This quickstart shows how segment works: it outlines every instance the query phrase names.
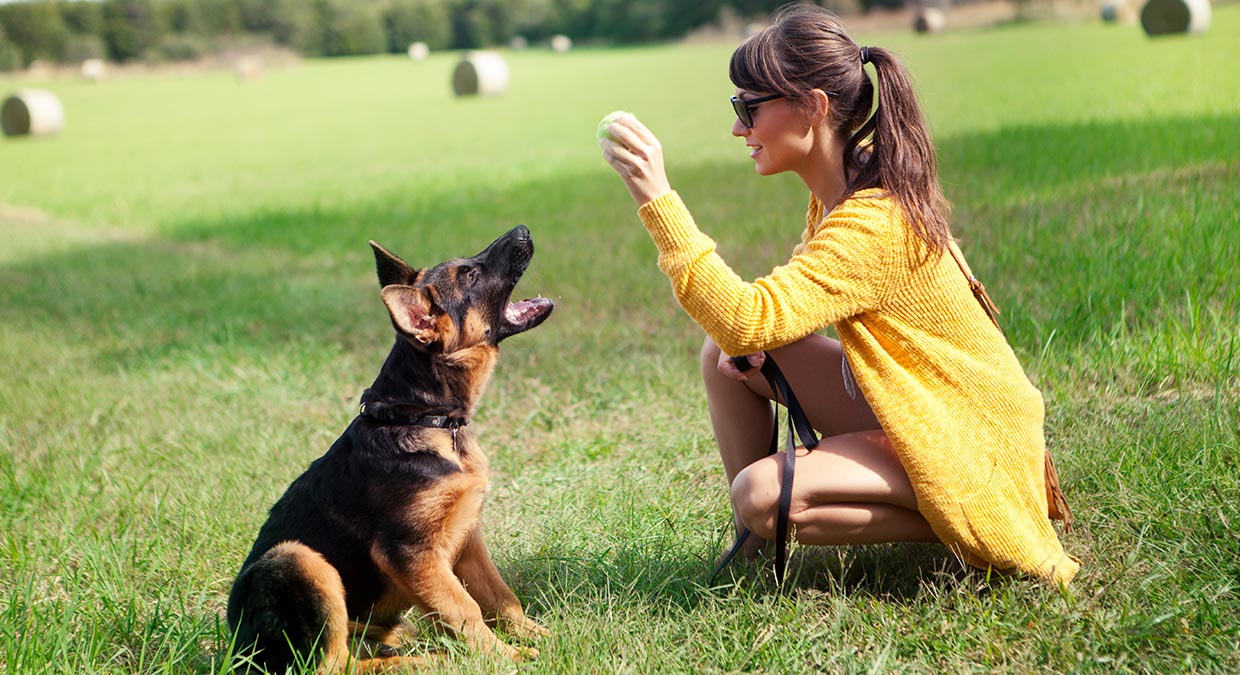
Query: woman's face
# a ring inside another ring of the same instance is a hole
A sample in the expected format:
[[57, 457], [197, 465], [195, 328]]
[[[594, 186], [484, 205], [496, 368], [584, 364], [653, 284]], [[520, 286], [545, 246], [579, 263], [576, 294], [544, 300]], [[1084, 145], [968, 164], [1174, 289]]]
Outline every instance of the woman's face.
[[[802, 113], [784, 97], [757, 104], [751, 108], [752, 128], [748, 128], [737, 118], [731, 129], [733, 135], [744, 139], [759, 175], [767, 176], [787, 171], [796, 171], [809, 156], [812, 143], [810, 128]], [[770, 93], [736, 89], [736, 96], [743, 100], [754, 100]]]

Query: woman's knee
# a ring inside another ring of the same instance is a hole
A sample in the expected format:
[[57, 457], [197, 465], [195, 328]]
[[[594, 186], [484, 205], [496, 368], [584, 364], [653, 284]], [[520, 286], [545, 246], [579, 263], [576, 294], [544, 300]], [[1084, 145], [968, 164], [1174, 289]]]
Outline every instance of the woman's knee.
[[771, 536], [779, 499], [779, 473], [774, 461], [768, 457], [751, 464], [741, 471], [732, 482], [730, 494], [737, 516], [745, 526], [760, 536], [767, 538]]
[[704, 379], [713, 375], [718, 374], [718, 361], [722, 352], [721, 349], [710, 337], [705, 338], [700, 353], [700, 367]]

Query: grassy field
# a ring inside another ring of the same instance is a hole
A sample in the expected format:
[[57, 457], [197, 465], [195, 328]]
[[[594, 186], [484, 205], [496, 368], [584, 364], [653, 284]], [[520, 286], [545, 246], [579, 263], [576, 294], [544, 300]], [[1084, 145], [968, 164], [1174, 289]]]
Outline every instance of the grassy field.
[[[726, 498], [695, 368], [702, 333], [678, 310], [626, 192], [597, 153], [594, 122], [616, 107], [634, 111], [664, 140], [671, 179], [736, 270], [751, 277], [782, 261], [799, 236], [807, 194], [794, 177], [756, 178], [740, 141], [729, 137], [727, 45], [510, 53], [511, 93], [499, 99], [457, 100], [448, 91], [454, 55], [303, 62], [243, 85], [226, 72], [124, 76], [100, 83], [0, 79], [0, 89], [45, 85], [67, 108], [66, 131], [54, 140], [0, 139], [0, 671], [10, 673], [204, 673], [224, 671], [229, 638], [221, 616], [230, 583], [272, 501], [344, 429], [391, 343], [391, 327], [379, 300], [367, 239], [379, 241], [417, 265], [475, 251], [518, 222], [532, 228], [539, 251], [517, 294], [554, 296], [560, 306], [545, 326], [510, 341], [476, 424], [496, 470], [484, 532], [499, 565], [533, 616], [554, 631], [525, 673], [946, 672], [1240, 672], [1240, 39], [1240, 7], [1219, 8], [1206, 36], [1149, 40], [1136, 27], [1030, 24], [922, 38], [903, 33], [858, 36], [902, 53], [915, 75], [934, 130], [957, 237], [1002, 310], [1008, 336], [1048, 403], [1047, 432], [1080, 527], [1064, 541], [1085, 567], [1067, 593], [1026, 581], [959, 573], [941, 547], [908, 545], [793, 551], [793, 587], [781, 592], [761, 570], [739, 568], [735, 579], [710, 587], [709, 564], [730, 536]], [[511, 665], [460, 652], [444, 664], [444, 672], [511, 672]]]

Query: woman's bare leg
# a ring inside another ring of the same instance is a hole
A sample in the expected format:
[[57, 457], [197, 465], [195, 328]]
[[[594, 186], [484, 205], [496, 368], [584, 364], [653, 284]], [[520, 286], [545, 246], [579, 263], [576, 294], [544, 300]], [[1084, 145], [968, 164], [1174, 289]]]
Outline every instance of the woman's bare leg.
[[[799, 450], [789, 516], [799, 542], [811, 545], [863, 544], [902, 541], [939, 541], [917, 507], [916, 498], [906, 472], [895, 453], [880, 431], [824, 438], [814, 451]], [[769, 538], [774, 534], [783, 466], [783, 452], [754, 462], [739, 474], [732, 485], [732, 499], [741, 520], [757, 535]]]
[[[719, 373], [720, 348], [708, 338], [702, 348], [701, 366], [713, 428], [729, 485], [733, 485], [736, 478], [744, 469], [767, 455], [772, 431], [771, 392], [764, 378], [753, 371], [744, 383]], [[815, 428], [825, 435], [836, 435], [856, 431], [878, 429], [879, 425], [868, 404], [859, 393], [856, 399], [849, 397], [845, 389], [841, 372], [842, 349], [838, 341], [818, 335], [812, 335], [797, 342], [769, 352], [781, 368]], [[760, 537], [765, 536], [755, 532], [759, 537], [751, 537], [742, 553], [750, 558], [766, 543]]]

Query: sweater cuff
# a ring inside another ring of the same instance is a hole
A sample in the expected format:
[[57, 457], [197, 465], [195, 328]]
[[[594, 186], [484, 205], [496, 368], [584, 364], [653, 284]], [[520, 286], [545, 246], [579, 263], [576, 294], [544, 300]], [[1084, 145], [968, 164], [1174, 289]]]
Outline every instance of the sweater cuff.
[[695, 223], [692, 216], [676, 191], [671, 191], [641, 206], [637, 212], [661, 253], [678, 250], [697, 237], [702, 236]]

